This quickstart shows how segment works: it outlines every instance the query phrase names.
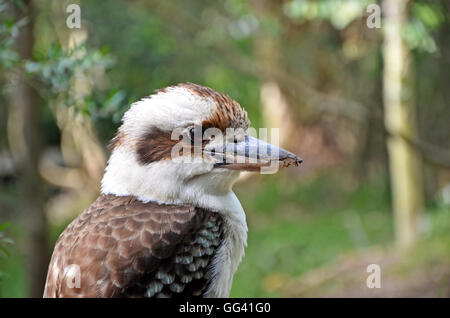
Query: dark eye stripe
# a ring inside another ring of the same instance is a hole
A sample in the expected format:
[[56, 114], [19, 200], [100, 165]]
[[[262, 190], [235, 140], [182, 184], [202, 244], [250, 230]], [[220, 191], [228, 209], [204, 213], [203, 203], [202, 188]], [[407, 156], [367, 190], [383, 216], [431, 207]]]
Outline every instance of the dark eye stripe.
[[156, 128], [152, 128], [145, 134], [141, 138], [138, 142], [136, 149], [138, 160], [140, 163], [144, 165], [163, 160], [170, 159], [173, 146], [179, 142], [179, 140], [171, 140], [171, 132], [166, 132]]
[[[194, 126], [196, 127], [192, 127], [189, 132], [191, 141], [191, 145], [195, 143], [195, 138], [201, 138], [199, 142], [204, 143], [208, 141], [209, 140], [204, 140], [205, 128], [201, 126]], [[200, 129], [201, 131], [201, 132], [199, 131]]]

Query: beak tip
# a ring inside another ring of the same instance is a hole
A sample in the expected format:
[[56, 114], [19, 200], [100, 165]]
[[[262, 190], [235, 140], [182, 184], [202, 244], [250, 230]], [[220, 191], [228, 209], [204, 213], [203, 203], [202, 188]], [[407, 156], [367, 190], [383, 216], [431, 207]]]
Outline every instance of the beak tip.
[[285, 167], [292, 166], [299, 166], [303, 161], [303, 159], [291, 153], [289, 153], [286, 157], [282, 159], [285, 163]]

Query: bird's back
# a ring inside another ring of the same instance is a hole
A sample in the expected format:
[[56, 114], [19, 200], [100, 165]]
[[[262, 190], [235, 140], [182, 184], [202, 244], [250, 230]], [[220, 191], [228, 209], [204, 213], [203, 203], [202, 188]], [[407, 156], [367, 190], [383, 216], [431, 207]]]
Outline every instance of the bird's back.
[[157, 297], [202, 296], [213, 278], [211, 267], [212, 261], [223, 237], [223, 221], [220, 214], [187, 205], [169, 205], [150, 202], [144, 203], [131, 196], [101, 195], [94, 203], [68, 226], [58, 239], [50, 264], [44, 293], [44, 297]]

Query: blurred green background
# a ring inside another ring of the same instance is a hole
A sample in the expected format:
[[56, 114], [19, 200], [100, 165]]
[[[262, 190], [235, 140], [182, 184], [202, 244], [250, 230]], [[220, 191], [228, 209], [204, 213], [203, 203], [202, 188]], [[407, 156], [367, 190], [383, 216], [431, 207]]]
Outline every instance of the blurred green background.
[[[194, 82], [228, 94], [247, 110], [253, 127], [280, 127], [280, 144], [305, 159], [300, 168], [283, 170], [276, 175], [244, 175], [234, 188], [247, 214], [249, 233], [246, 255], [235, 276], [231, 297], [450, 297], [450, 60], [450, 3], [446, 0], [386, 1], [346, 0], [272, 0], [176, 1], [112, 0], [102, 1], [0, 0], [0, 297], [41, 297], [50, 255], [57, 237], [69, 222], [96, 198], [108, 154], [106, 146], [118, 127], [122, 116], [132, 102], [150, 94], [156, 89], [182, 82]], [[380, 264], [382, 272], [381, 289], [371, 289], [366, 286], [367, 265]], [[81, 28], [70, 29], [66, 22], [71, 13], [65, 11], [71, 2], [80, 6]], [[379, 27], [369, 27], [368, 21], [377, 22], [376, 11], [368, 10], [370, 3], [381, 6]]]

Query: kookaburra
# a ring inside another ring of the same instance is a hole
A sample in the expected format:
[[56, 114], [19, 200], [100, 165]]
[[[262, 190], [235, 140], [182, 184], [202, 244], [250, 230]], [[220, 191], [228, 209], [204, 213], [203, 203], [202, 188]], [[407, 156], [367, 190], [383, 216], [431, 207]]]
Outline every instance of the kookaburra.
[[[111, 143], [111, 153], [101, 185], [101, 195], [63, 231], [57, 242], [50, 263], [43, 297], [228, 297], [234, 274], [244, 254], [247, 238], [247, 227], [245, 213], [232, 188], [241, 170], [256, 171], [273, 163], [280, 167], [300, 164], [302, 159], [289, 152], [247, 134], [249, 125], [246, 112], [231, 98], [206, 87], [190, 83], [162, 89], [132, 104], [124, 116], [117, 134]], [[175, 160], [174, 155], [183, 152], [189, 154], [194, 160]], [[207, 129], [213, 129], [214, 134], [207, 134]], [[183, 148], [174, 151], [175, 147], [181, 144]], [[173, 131], [179, 131], [175, 139]]]

